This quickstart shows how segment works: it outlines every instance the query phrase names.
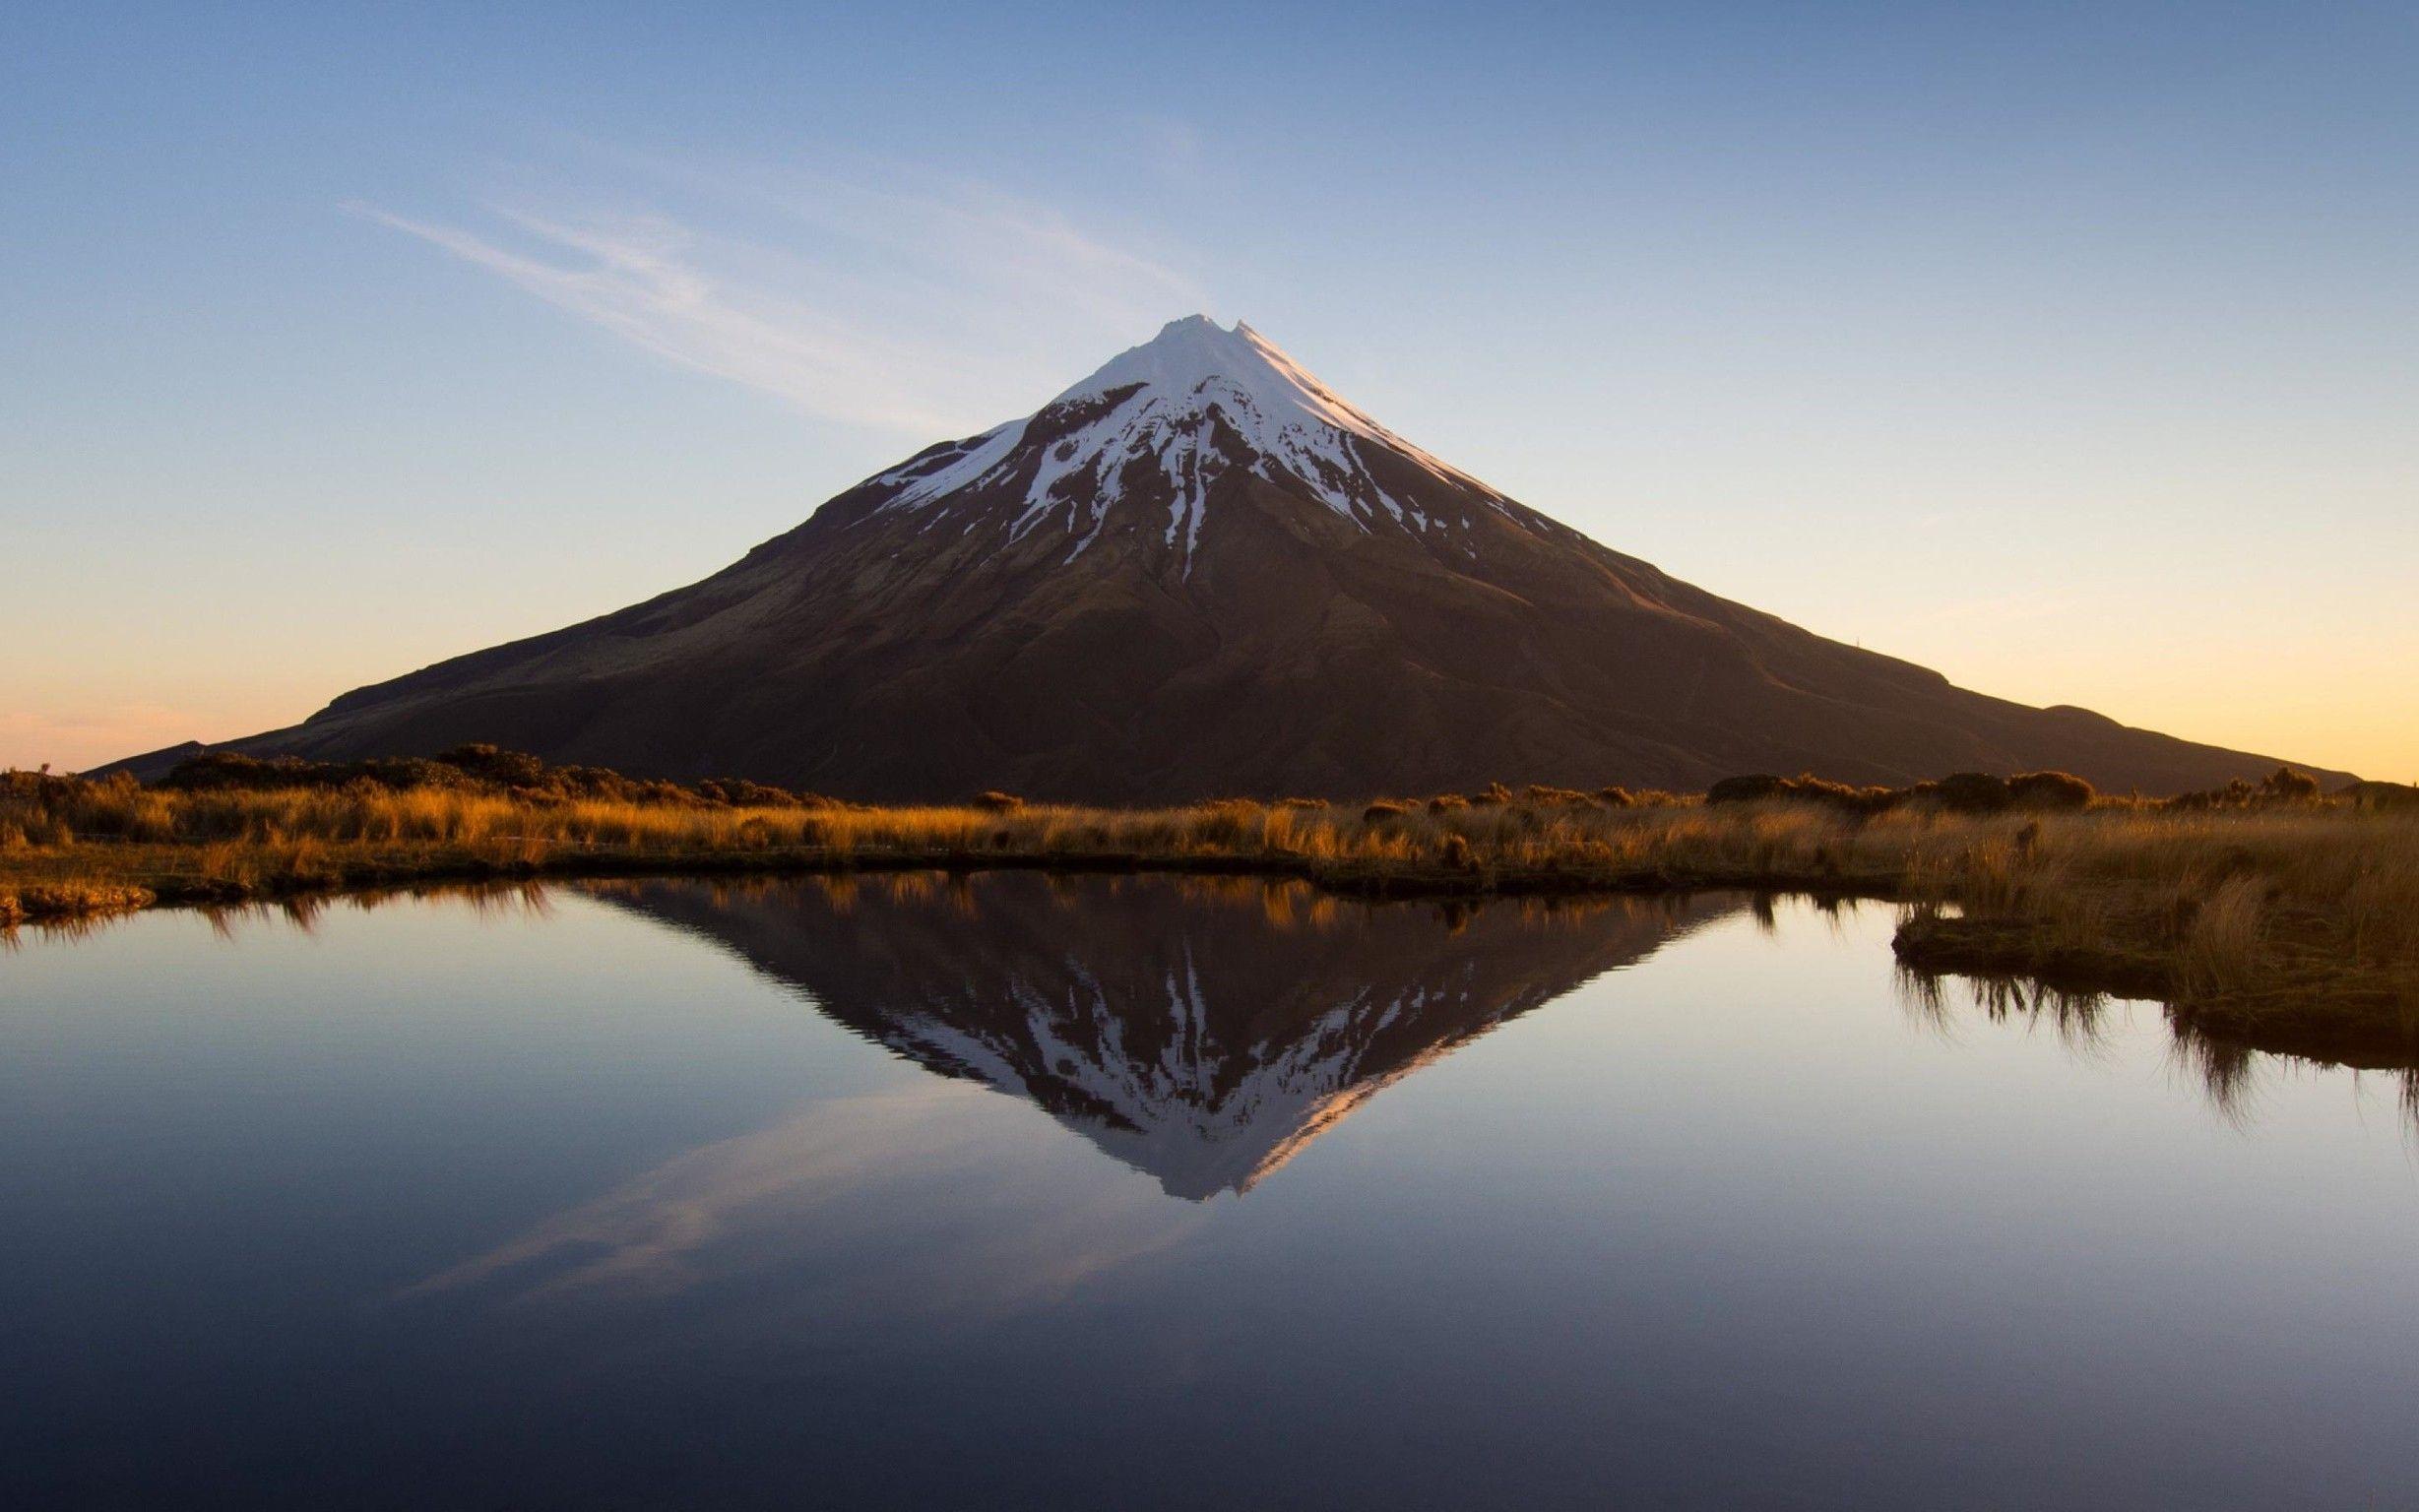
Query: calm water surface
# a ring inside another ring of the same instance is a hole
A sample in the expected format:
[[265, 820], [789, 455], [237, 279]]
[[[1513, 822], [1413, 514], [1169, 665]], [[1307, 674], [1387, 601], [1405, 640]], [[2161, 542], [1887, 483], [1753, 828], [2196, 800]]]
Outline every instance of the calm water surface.
[[1893, 981], [1889, 914], [1715, 899], [1549, 911], [1344, 905], [1287, 886], [1002, 877], [724, 888], [668, 881], [328, 908], [305, 919], [151, 914], [73, 939], [24, 934], [0, 960], [0, 1506], [1518, 1507], [1595, 1505], [2352, 1507], [2419, 1505], [2419, 1145], [2393, 1080], [2254, 1057], [2213, 1080], [2148, 1005], [2038, 1014]]

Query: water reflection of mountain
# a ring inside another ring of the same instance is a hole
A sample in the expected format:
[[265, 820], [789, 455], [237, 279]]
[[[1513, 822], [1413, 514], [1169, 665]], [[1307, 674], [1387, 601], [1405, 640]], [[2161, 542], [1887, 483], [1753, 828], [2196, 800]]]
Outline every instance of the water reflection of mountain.
[[712, 885], [678, 882], [601, 883], [596, 896], [722, 944], [764, 974], [801, 990], [832, 1018], [941, 1075], [970, 1079], [1029, 1099], [1115, 1158], [1156, 1177], [1170, 1194], [1196, 1200], [1249, 1188], [1385, 1086], [1490, 1030], [1741, 906], [1737, 899], [1611, 899], [1554, 906], [1505, 902], [1452, 913], [1432, 905], [1364, 905], [1319, 896], [1301, 883], [1152, 877], [1055, 879], [1026, 872], [954, 879], [923, 874]]

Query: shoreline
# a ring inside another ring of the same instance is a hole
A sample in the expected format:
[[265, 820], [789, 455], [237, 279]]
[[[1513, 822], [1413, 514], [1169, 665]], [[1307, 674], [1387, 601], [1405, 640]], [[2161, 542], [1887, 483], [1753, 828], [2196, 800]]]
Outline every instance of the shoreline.
[[15, 879], [0, 859], [0, 925], [96, 917], [159, 908], [246, 904], [415, 884], [627, 877], [807, 876], [915, 871], [971, 874], [992, 871], [1230, 876], [1305, 881], [1341, 897], [1369, 900], [1456, 900], [1587, 894], [1641, 895], [1726, 890], [1914, 902], [1899, 873], [1805, 873], [1787, 870], [1655, 866], [1609, 868], [1560, 863], [1521, 868], [1376, 863], [1271, 854], [983, 850], [948, 848], [885, 850], [808, 847], [680, 852], [585, 847], [533, 857], [499, 858], [467, 850], [405, 860], [376, 854], [339, 858], [311, 874], [247, 880], [152, 869], [97, 845], [78, 848], [78, 879]]
[[2364, 961], [2331, 955], [2290, 910], [2269, 920], [2238, 981], [2194, 983], [2189, 929], [2117, 888], [2084, 903], [2100, 926], [2078, 938], [2070, 909], [2028, 908], [2021, 888], [2002, 898], [1919, 868], [1843, 864], [1834, 850], [1816, 846], [1817, 863], [1709, 864], [1667, 854], [1648, 864], [1608, 864], [1575, 854], [1520, 861], [1451, 850], [1455, 862], [1425, 853], [1321, 855], [1238, 850], [1053, 850], [1017, 846], [1004, 828], [1005, 846], [695, 848], [675, 850], [498, 835], [475, 845], [385, 844], [316, 847], [284, 858], [293, 864], [249, 875], [226, 874], [226, 858], [191, 845], [81, 844], [61, 853], [0, 853], [0, 929], [73, 925], [151, 909], [232, 907], [417, 886], [626, 878], [802, 877], [930, 872], [961, 877], [990, 871], [1038, 871], [1069, 875], [1215, 876], [1304, 882], [1333, 895], [1367, 901], [1484, 902], [1491, 899], [1660, 895], [1727, 891], [1908, 905], [1892, 942], [1900, 966], [1915, 974], [2026, 984], [2037, 990], [2154, 1000], [2191, 1032], [2239, 1047], [2382, 1069], [2419, 1066], [2419, 1028], [2402, 979]]

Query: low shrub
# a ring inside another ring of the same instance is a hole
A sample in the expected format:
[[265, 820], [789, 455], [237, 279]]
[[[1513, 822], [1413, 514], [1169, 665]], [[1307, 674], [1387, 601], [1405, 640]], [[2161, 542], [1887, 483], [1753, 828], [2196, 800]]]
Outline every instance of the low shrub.
[[1766, 774], [1750, 774], [1718, 780], [1706, 789], [1704, 800], [1709, 806], [1758, 801], [1789, 795], [1789, 783], [1778, 776]]
[[2009, 783], [2005, 779], [1981, 772], [1958, 772], [1940, 780], [1933, 798], [1940, 806], [1951, 812], [1977, 814], [2000, 812], [2012, 805], [2013, 796]]
[[2056, 810], [2077, 810], [2088, 807], [2096, 795], [2096, 789], [2085, 780], [2061, 771], [2040, 771], [2018, 774], [2006, 780], [2013, 806], [2031, 809]]
[[739, 778], [701, 779], [696, 785], [696, 793], [707, 801], [726, 806], [738, 807], [779, 808], [808, 806], [804, 797], [778, 788]]
[[2184, 793], [2164, 800], [2160, 806], [2173, 810], [2199, 811], [2235, 808], [2260, 808], [2317, 802], [2322, 796], [2321, 785], [2315, 777], [2282, 765], [2257, 785], [2238, 778], [2222, 788]]
[[1880, 787], [1857, 787], [1821, 779], [1808, 773], [1786, 783], [1787, 795], [1797, 800], [1814, 803], [1846, 813], [1868, 815], [1879, 812], [1903, 800], [1901, 790]]
[[1721, 780], [1707, 789], [1704, 800], [1710, 805], [1778, 800], [1805, 802], [1852, 812], [1872, 812], [1886, 804], [1890, 789], [1855, 788], [1804, 774], [1790, 780], [1767, 774], [1751, 774]]
[[2280, 764], [2278, 769], [2260, 784], [2260, 795], [2262, 800], [2272, 802], [2307, 802], [2317, 800], [2321, 795], [2321, 784], [2314, 776]]
[[1591, 800], [1589, 794], [1575, 789], [1564, 788], [1539, 784], [1531, 784], [1524, 788], [1523, 795], [1527, 800], [1536, 803], [1571, 806], [1588, 804]]

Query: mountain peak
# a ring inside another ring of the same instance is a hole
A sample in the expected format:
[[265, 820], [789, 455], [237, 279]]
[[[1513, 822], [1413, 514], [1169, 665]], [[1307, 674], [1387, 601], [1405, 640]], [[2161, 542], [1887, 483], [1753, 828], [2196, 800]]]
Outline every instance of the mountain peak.
[[1245, 337], [1246, 328], [1240, 320], [1233, 328], [1223, 328], [1205, 314], [1195, 314], [1168, 322], [1152, 340], [1121, 351], [1085, 379], [1059, 394], [1057, 402], [1138, 381], [1184, 387], [1214, 377], [1240, 379], [1272, 366], [1268, 354], [1289, 363], [1291, 359], [1256, 335]]
[[923, 509], [971, 491], [1012, 494], [1016, 512], [1008, 538], [1017, 540], [1047, 522], [1057, 522], [1075, 540], [1069, 559], [1083, 551], [1120, 505], [1165, 510], [1165, 538], [1190, 562], [1214, 483], [1238, 471], [1315, 501], [1367, 531], [1384, 525], [1425, 533], [1432, 522], [1380, 475], [1403, 476], [1401, 463], [1483, 502], [1499, 502], [1501, 496], [1406, 442], [1338, 395], [1269, 340], [1240, 320], [1230, 329], [1196, 313], [1169, 322], [1151, 341], [1124, 350], [1027, 417], [926, 452], [862, 485], [893, 490], [879, 510]]
[[1399, 447], [1404, 444], [1327, 387], [1274, 344], [1240, 320], [1232, 328], [1222, 328], [1207, 316], [1196, 314], [1168, 323], [1152, 341], [1123, 351], [1051, 402], [1058, 406], [1106, 394], [1137, 383], [1150, 387], [1161, 400], [1199, 395], [1204, 406], [1223, 404], [1264, 421], [1319, 424]]
[[[1169, 321], [1154, 340], [1154, 344], [1187, 333], [1202, 332], [1218, 334], [1221, 330], [1214, 318], [1205, 313], [1197, 312]], [[1240, 320], [1234, 328], [1225, 328], [1230, 331], [1241, 329]]]

